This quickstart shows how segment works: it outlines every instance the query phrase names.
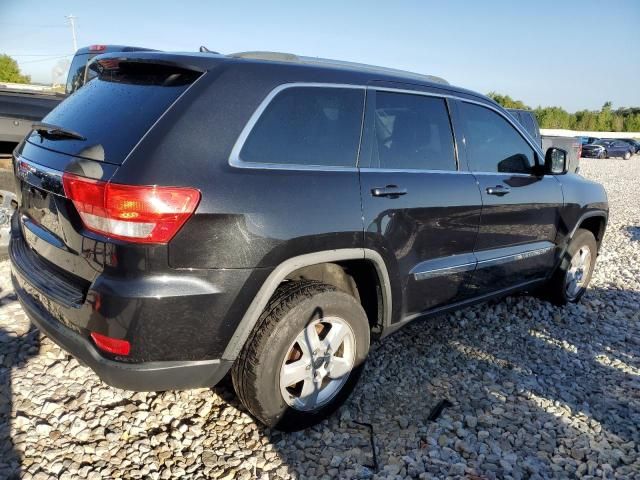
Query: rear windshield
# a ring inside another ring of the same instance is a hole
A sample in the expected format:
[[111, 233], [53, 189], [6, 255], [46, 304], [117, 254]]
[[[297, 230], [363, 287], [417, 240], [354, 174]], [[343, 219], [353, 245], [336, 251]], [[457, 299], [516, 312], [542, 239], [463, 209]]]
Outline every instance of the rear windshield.
[[87, 140], [64, 138], [43, 138], [35, 132], [30, 135], [29, 141], [55, 151], [116, 164], [121, 164], [137, 143], [153, 124], [201, 73], [169, 66], [119, 61], [115, 59], [106, 59], [91, 63], [91, 67], [97, 76], [65, 100], [45, 117], [42, 121], [77, 133]]

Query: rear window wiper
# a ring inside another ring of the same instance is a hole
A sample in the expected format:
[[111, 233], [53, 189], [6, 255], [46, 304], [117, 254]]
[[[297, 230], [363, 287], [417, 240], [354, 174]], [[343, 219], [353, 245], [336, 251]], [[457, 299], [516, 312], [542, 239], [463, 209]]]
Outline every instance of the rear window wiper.
[[78, 133], [63, 127], [43, 122], [37, 122], [32, 125], [32, 129], [38, 133], [41, 136], [48, 139], [55, 140], [59, 139], [62, 140], [66, 139], [81, 140], [83, 141], [87, 139]]

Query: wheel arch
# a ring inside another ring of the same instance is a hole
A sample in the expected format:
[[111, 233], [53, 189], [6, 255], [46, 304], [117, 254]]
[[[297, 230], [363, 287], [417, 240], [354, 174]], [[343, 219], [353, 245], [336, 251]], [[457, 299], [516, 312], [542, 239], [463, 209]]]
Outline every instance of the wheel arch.
[[235, 360], [239, 354], [269, 300], [280, 284], [295, 272], [314, 265], [344, 262], [357, 260], [370, 262], [375, 269], [381, 289], [382, 303], [382, 329], [386, 327], [391, 323], [392, 307], [391, 286], [386, 265], [381, 255], [374, 250], [359, 248], [347, 248], [315, 252], [290, 258], [279, 264], [269, 275], [263, 283], [242, 318], [223, 353], [222, 358], [228, 360]]
[[585, 213], [579, 218], [569, 236], [569, 240], [573, 238], [578, 229], [582, 228], [591, 232], [594, 236], [599, 249], [605, 232], [608, 218], [607, 212], [598, 210]]

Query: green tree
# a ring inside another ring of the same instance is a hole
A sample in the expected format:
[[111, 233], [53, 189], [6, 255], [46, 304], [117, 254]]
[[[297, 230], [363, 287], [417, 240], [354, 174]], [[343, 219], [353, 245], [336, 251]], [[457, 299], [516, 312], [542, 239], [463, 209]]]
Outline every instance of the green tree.
[[6, 82], [17, 83], [29, 83], [31, 80], [30, 76], [21, 74], [19, 67], [17, 63], [14, 59], [9, 56], [5, 54], [0, 54], [0, 81]]
[[526, 109], [531, 109], [521, 101], [512, 99], [509, 95], [503, 95], [492, 91], [487, 94], [488, 98], [489, 97], [499, 104], [505, 108]]
[[575, 125], [575, 117], [560, 107], [539, 107], [534, 110], [536, 117], [541, 128], [573, 129]]
[[[612, 102], [607, 100], [599, 111], [582, 110], [572, 114], [559, 107], [537, 107], [534, 112], [541, 128], [553, 128], [592, 131], [633, 132], [640, 132], [640, 107], [623, 107], [613, 110]], [[523, 101], [513, 99], [510, 96], [491, 91], [486, 95], [505, 108], [530, 109]]]

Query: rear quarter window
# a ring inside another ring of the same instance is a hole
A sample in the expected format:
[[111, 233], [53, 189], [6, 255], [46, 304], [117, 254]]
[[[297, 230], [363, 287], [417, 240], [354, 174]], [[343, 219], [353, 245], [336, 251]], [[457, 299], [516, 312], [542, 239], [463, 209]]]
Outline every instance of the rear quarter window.
[[317, 87], [291, 87], [285, 89], [276, 95], [267, 106], [251, 130], [239, 154], [240, 160], [244, 162], [264, 164], [286, 165], [355, 167], [360, 138], [364, 101], [364, 90], [359, 88]]

